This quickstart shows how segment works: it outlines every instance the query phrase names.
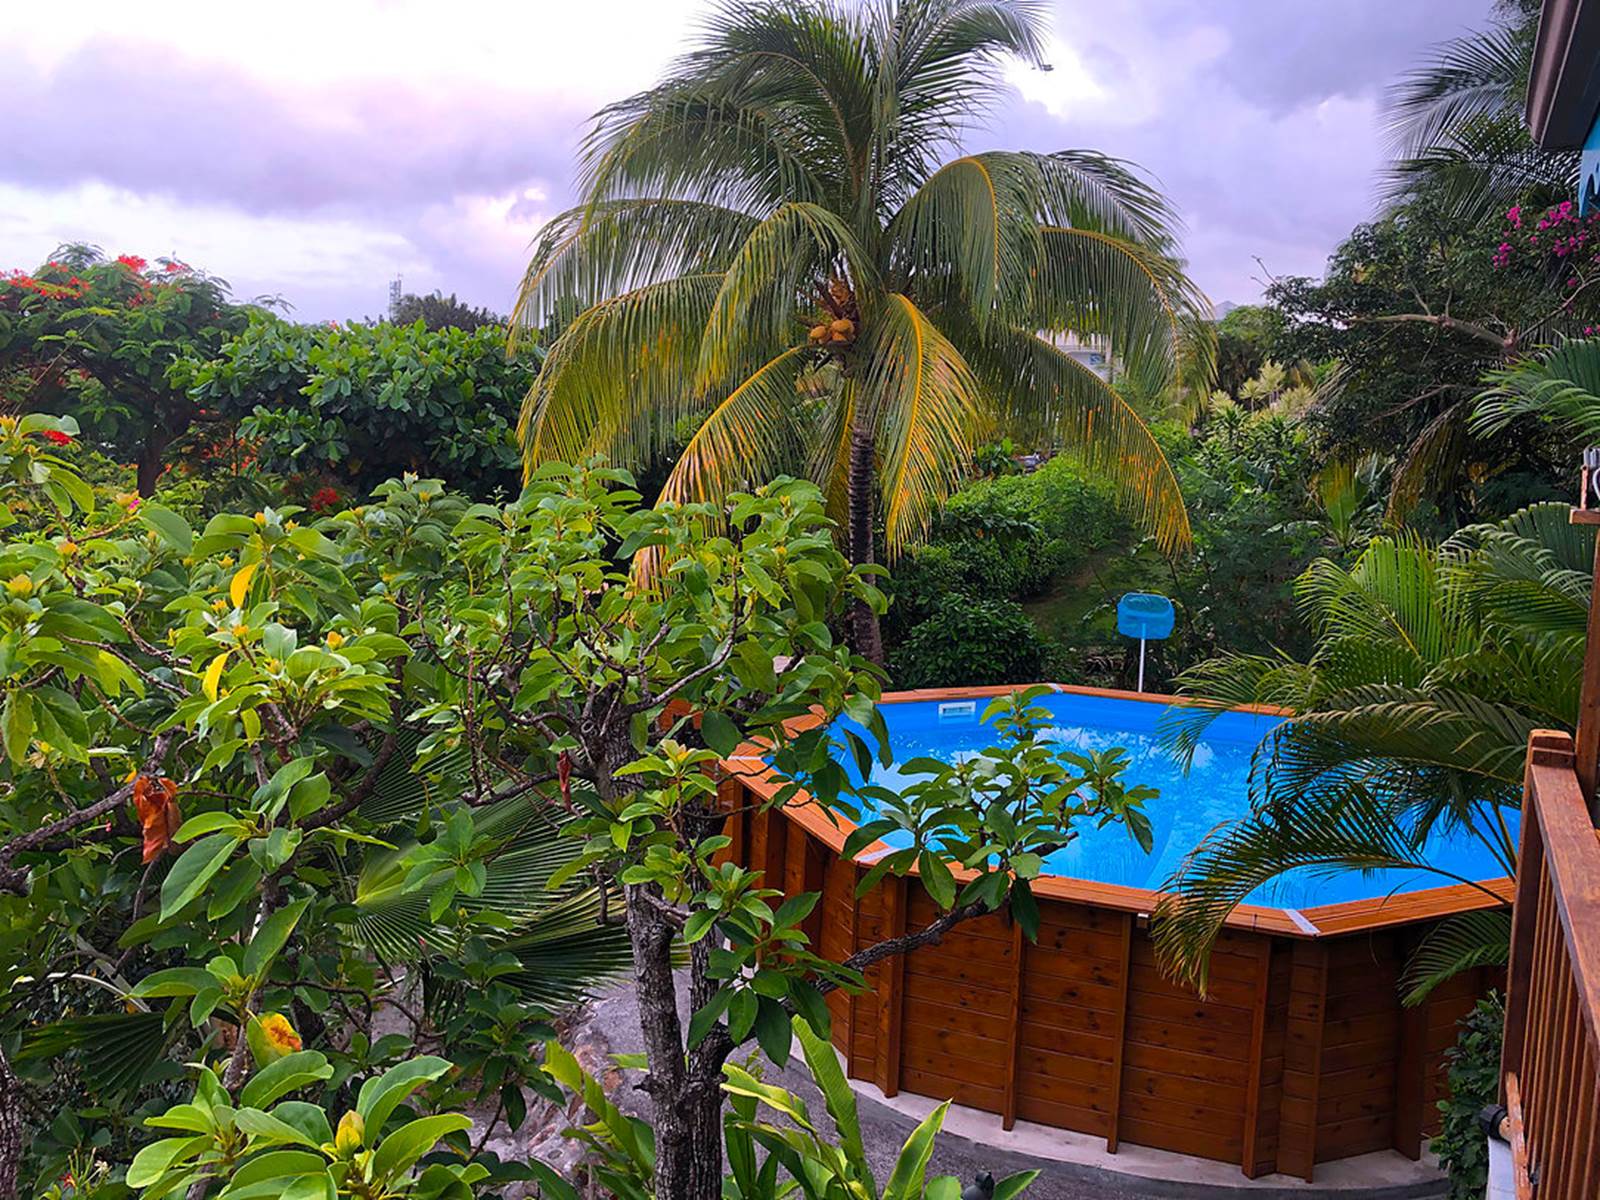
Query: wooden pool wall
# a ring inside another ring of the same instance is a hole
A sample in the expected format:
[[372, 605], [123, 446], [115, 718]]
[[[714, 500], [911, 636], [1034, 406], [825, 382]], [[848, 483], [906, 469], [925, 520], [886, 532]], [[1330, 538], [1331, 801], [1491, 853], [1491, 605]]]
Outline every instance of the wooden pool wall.
[[[1156, 892], [1052, 876], [1034, 884], [1042, 912], [1038, 941], [1030, 943], [1002, 913], [967, 921], [936, 943], [873, 967], [865, 993], [829, 995], [834, 1039], [851, 1077], [873, 1083], [890, 1097], [904, 1091], [998, 1114], [1005, 1129], [1019, 1119], [1105, 1138], [1112, 1152], [1123, 1141], [1236, 1164], [1247, 1177], [1279, 1172], [1312, 1179], [1314, 1164], [1389, 1148], [1416, 1159], [1424, 1137], [1437, 1128], [1437, 1102], [1445, 1093], [1443, 1052], [1456, 1041], [1457, 1023], [1497, 978], [1489, 968], [1458, 976], [1414, 1009], [1401, 1006], [1396, 979], [1413, 945], [1439, 917], [1497, 902], [1467, 885], [1300, 910], [1243, 906], [1233, 914], [1215, 949], [1207, 999], [1162, 977], [1147, 927]], [[787, 893], [821, 892], [806, 930], [821, 954], [837, 961], [881, 940], [927, 926], [936, 910], [917, 879], [886, 879], [863, 897], [855, 894], [867, 864], [841, 856], [850, 824], [832, 821], [802, 795], [781, 809], [760, 809], [778, 787], [760, 760], [758, 747], [746, 746], [725, 762], [721, 791], [730, 812], [731, 855]], [[883, 702], [984, 698], [1013, 688], [967, 688], [889, 694]], [[1166, 699], [1081, 688], [1059, 689], [1129, 699]], [[1495, 881], [1490, 890], [1509, 900], [1510, 881]]]

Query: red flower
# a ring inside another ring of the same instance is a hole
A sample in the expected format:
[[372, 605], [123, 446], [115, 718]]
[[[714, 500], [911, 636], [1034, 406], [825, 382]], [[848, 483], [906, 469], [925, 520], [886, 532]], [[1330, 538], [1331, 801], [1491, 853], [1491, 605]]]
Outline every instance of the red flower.
[[133, 255], [120, 255], [116, 261], [126, 267], [135, 272], [140, 272], [144, 270], [147, 265], [147, 260], [139, 256]]
[[71, 443], [73, 439], [69, 434], [59, 430], [43, 430], [40, 435], [46, 440], [57, 445], [67, 445]]
[[310, 498], [309, 505], [315, 511], [321, 512], [329, 510], [339, 505], [341, 498], [337, 490], [329, 486], [324, 486], [316, 491]]

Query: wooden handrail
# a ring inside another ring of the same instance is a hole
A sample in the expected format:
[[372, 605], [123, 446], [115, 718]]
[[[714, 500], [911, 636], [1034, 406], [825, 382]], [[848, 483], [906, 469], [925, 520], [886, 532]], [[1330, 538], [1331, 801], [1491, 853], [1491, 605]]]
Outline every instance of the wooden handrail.
[[1592, 824], [1570, 735], [1540, 730], [1530, 737], [1508, 983], [1506, 1031], [1502, 1063], [1507, 1105], [1521, 1115], [1521, 1168], [1538, 1181], [1539, 1200], [1591, 1200], [1600, 1193], [1600, 978], [1600, 838]]

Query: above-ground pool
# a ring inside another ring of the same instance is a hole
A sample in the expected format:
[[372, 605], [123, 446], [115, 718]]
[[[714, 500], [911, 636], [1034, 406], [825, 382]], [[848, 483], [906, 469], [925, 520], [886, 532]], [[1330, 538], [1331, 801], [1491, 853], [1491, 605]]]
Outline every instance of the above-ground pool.
[[[1120, 827], [1090, 832], [1056, 856], [1033, 886], [1040, 922], [1032, 939], [1002, 912], [969, 919], [904, 955], [879, 960], [865, 972], [865, 990], [830, 992], [831, 1037], [851, 1077], [892, 1097], [903, 1091], [995, 1114], [997, 1133], [1023, 1121], [1100, 1137], [1113, 1152], [1122, 1141], [1236, 1164], [1247, 1177], [1281, 1172], [1310, 1179], [1317, 1163], [1390, 1149], [1415, 1159], [1438, 1120], [1437, 1102], [1446, 1091], [1443, 1052], [1457, 1040], [1457, 1023], [1504, 973], [1478, 967], [1443, 984], [1416, 1008], [1400, 1005], [1400, 974], [1419, 939], [1444, 916], [1504, 904], [1511, 890], [1493, 858], [1468, 838], [1441, 836], [1426, 848], [1433, 862], [1481, 887], [1427, 873], [1298, 875], [1266, 887], [1230, 915], [1215, 944], [1204, 998], [1167, 977], [1149, 931], [1161, 886], [1190, 849], [1216, 825], [1246, 813], [1250, 755], [1278, 717], [1230, 713], [1213, 724], [1187, 776], [1159, 747], [1154, 728], [1172, 699], [1060, 687], [1042, 701], [1055, 715], [1056, 739], [1073, 748], [1124, 747], [1132, 760], [1126, 779], [1161, 790], [1148, 807], [1156, 842], [1147, 856]], [[718, 796], [729, 811], [727, 855], [785, 894], [821, 893], [803, 928], [820, 955], [840, 963], [881, 943], [928, 927], [940, 914], [916, 877], [884, 878], [861, 890], [882, 843], [848, 857], [842, 852], [852, 826], [774, 776], [761, 746], [748, 745], [724, 761]], [[882, 705], [896, 759], [958, 756], [995, 740], [979, 720], [990, 698], [1012, 688], [972, 688], [885, 695]], [[893, 787], [892, 766], [875, 777]]]
[[[1161, 794], [1145, 806], [1153, 829], [1153, 848], [1146, 854], [1120, 825], [1084, 828], [1075, 842], [1046, 858], [1051, 875], [1159, 890], [1198, 843], [1217, 826], [1249, 813], [1249, 777], [1254, 750], [1282, 718], [1261, 713], [1231, 712], [1219, 716], [1208, 727], [1187, 771], [1159, 742], [1156, 723], [1169, 711], [1168, 703], [1092, 693], [1057, 692], [1036, 701], [1054, 715], [1048, 740], [1076, 753], [1122, 746], [1131, 760], [1123, 782], [1156, 787]], [[896, 765], [923, 756], [950, 762], [997, 743], [997, 730], [981, 721], [988, 699], [903, 701], [883, 705], [894, 763], [876, 767], [870, 781], [898, 791], [908, 780]], [[1452, 881], [1438, 872], [1410, 870], [1324, 871], [1302, 868], [1269, 882], [1250, 895], [1250, 903], [1298, 909], [1435, 888]], [[1504, 874], [1502, 865], [1484, 842], [1463, 829], [1437, 829], [1425, 847], [1425, 861], [1459, 880], [1492, 879]], [[891, 835], [883, 839], [892, 846], [909, 844], [908, 837]], [[843, 765], [859, 781], [852, 759], [844, 754]], [[1514, 834], [1516, 813], [1506, 816]]]

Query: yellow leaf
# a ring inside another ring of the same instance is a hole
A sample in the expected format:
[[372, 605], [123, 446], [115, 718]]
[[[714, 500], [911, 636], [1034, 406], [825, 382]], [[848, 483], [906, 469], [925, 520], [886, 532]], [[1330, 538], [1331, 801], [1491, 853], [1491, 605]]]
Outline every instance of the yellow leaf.
[[212, 660], [205, 672], [203, 680], [203, 690], [208, 699], [214, 702], [218, 697], [218, 691], [222, 674], [229, 656], [229, 652], [225, 651]]
[[242, 607], [246, 598], [250, 584], [259, 562], [253, 562], [243, 565], [233, 577], [230, 587], [230, 596], [234, 607]]

